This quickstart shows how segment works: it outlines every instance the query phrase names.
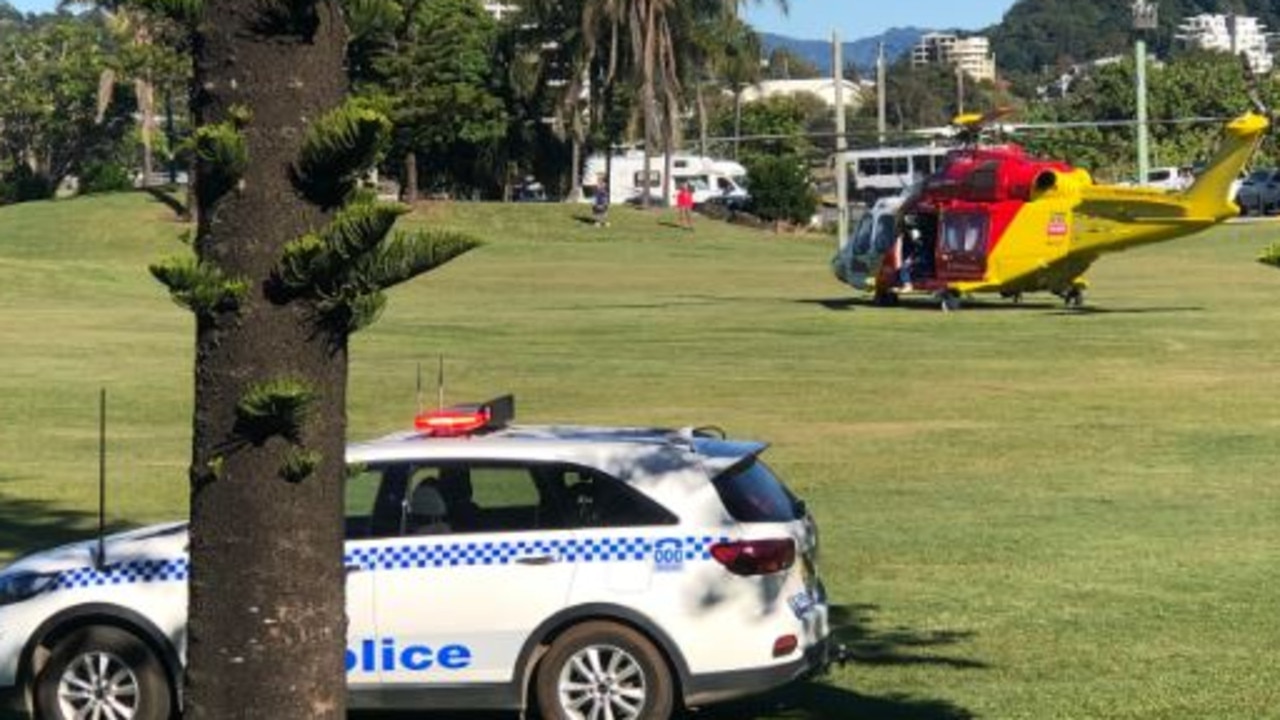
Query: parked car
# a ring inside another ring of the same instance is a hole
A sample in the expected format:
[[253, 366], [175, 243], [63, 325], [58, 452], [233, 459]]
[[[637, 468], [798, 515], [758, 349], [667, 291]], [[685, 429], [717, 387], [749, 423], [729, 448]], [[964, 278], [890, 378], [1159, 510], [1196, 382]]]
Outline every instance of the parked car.
[[1192, 184], [1195, 178], [1190, 167], [1164, 166], [1149, 169], [1145, 182], [1126, 181], [1118, 184], [1125, 186], [1138, 186], [1159, 189], [1168, 192], [1176, 192], [1184, 190]]
[[1235, 201], [1240, 207], [1241, 213], [1245, 215], [1255, 214], [1264, 215], [1270, 215], [1280, 210], [1280, 169], [1268, 168], [1253, 171], [1243, 182], [1235, 197]]
[[[346, 528], [348, 644], [345, 656], [350, 707], [411, 710], [476, 708], [525, 710], [528, 703], [545, 719], [606, 718], [665, 720], [681, 705], [694, 707], [763, 691], [822, 670], [840, 650], [829, 647], [828, 602], [817, 570], [818, 530], [805, 505], [761, 459], [765, 443], [728, 439], [713, 430], [509, 425], [514, 404], [509, 397], [490, 402], [420, 414], [413, 430], [349, 447]], [[189, 568], [186, 523], [171, 523], [107, 537], [101, 557], [93, 540], [27, 556], [0, 572], [0, 699], [45, 720], [92, 718], [163, 720], [180, 716]]]

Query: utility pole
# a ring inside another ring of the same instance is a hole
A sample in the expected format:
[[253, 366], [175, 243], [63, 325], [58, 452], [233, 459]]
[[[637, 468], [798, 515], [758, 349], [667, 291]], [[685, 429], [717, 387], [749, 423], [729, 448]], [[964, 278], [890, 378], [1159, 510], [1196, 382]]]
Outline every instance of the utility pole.
[[886, 83], [887, 69], [884, 51], [884, 43], [878, 43], [877, 65], [877, 76], [876, 83], [877, 87], [878, 115], [877, 119], [878, 141], [881, 147], [885, 146], [887, 132], [886, 91]]
[[833, 30], [832, 37], [834, 95], [836, 115], [836, 149], [835, 164], [839, 243], [844, 244], [848, 234], [848, 192], [846, 114], [844, 99], [843, 54], [839, 33]]
[[1146, 45], [1144, 32], [1156, 30], [1158, 24], [1156, 0], [1134, 0], [1132, 7], [1133, 19], [1133, 27], [1136, 37], [1135, 41], [1137, 130], [1137, 180], [1139, 185], [1145, 185], [1148, 179], [1149, 165], [1149, 145], [1146, 76]]

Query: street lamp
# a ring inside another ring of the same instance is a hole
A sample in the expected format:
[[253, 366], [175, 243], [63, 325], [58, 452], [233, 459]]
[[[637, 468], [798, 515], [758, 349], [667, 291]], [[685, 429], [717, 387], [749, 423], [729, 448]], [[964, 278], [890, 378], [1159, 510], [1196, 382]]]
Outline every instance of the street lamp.
[[1135, 0], [1132, 4], [1133, 26], [1136, 38], [1135, 43], [1135, 54], [1137, 89], [1137, 147], [1138, 183], [1143, 186], [1148, 180], [1149, 154], [1146, 79], [1146, 46], [1144, 33], [1155, 30], [1158, 25], [1156, 0]]

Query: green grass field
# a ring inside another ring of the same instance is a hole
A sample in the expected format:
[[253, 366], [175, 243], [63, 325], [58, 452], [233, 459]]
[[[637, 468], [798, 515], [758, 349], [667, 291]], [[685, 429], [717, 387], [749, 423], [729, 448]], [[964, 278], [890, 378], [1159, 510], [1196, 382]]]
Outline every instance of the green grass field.
[[[882, 310], [857, 301], [827, 271], [833, 239], [769, 235], [702, 221], [692, 234], [669, 226], [674, 217], [617, 209], [607, 230], [581, 222], [585, 207], [451, 204], [425, 207], [407, 222], [469, 230], [487, 244], [438, 272], [394, 290], [386, 316], [353, 342], [349, 418], [353, 439], [410, 427], [418, 362], [433, 382], [437, 356], [446, 359], [449, 398], [464, 401], [514, 391], [522, 420], [721, 426], [735, 436], [769, 439], [771, 462], [810, 502], [823, 530], [822, 570], [856, 661], [817, 683], [699, 714], [715, 720], [910, 718], [1263, 718], [1280, 716], [1280, 618], [1271, 595], [1280, 560], [1280, 392], [1280, 273], [1253, 260], [1280, 232], [1277, 223], [1227, 226], [1204, 236], [1106, 258], [1094, 269], [1088, 310], [1066, 313], [1054, 297], [1030, 297], [1021, 307], [986, 298], [948, 315], [923, 302]], [[193, 323], [146, 274], [147, 263], [181, 250], [170, 211], [145, 195], [126, 195], [0, 208], [0, 557], [85, 535], [95, 520], [97, 389], [109, 389], [111, 522], [137, 524], [184, 515], [190, 428]]]

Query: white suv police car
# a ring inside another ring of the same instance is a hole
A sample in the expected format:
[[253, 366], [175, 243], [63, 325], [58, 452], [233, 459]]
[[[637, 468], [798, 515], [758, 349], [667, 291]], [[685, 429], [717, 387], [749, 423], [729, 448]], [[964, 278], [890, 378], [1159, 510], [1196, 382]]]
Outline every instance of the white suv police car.
[[[667, 718], [678, 705], [697, 706], [763, 691], [824, 669], [828, 659], [828, 605], [816, 570], [817, 530], [804, 506], [759, 458], [766, 444], [728, 440], [711, 431], [506, 425], [513, 404], [507, 399], [420, 415], [417, 431], [350, 446], [346, 550], [349, 632], [346, 656], [350, 704], [353, 708], [524, 708], [530, 698], [546, 719], [608, 718], [640, 720]], [[188, 568], [186, 524], [172, 524], [111, 536], [105, 542], [105, 563], [95, 563], [96, 540], [27, 556], [0, 572], [0, 686], [11, 705], [45, 718], [153, 719], [171, 717], [180, 706]]]

